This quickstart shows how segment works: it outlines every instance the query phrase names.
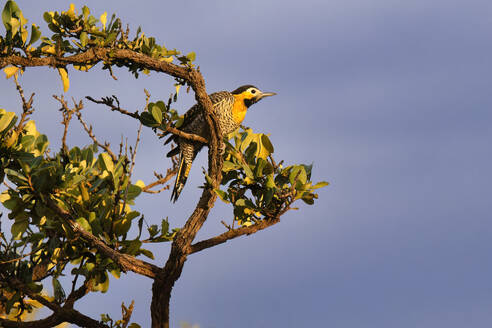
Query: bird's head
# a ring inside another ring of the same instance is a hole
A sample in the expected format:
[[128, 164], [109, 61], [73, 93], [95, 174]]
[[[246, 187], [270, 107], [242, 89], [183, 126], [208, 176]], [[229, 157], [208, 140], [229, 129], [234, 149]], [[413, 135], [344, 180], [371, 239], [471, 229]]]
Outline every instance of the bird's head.
[[266, 97], [276, 95], [276, 93], [272, 92], [263, 92], [256, 87], [252, 85], [245, 85], [240, 87], [233, 91], [232, 92], [233, 95], [237, 95], [241, 97], [243, 100], [246, 107], [248, 107]]

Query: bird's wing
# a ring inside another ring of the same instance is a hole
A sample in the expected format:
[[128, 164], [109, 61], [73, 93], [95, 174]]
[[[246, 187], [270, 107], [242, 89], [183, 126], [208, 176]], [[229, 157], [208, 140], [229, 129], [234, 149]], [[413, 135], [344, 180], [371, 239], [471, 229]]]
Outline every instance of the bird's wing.
[[[183, 118], [183, 122], [178, 129], [186, 132], [198, 131], [202, 129], [196, 129], [196, 125], [202, 125], [204, 120], [203, 115], [203, 109], [199, 104], [195, 104], [185, 113]], [[221, 92], [216, 92], [209, 95], [212, 103], [215, 110], [229, 106], [232, 107], [234, 101], [234, 97], [230, 92], [226, 91], [219, 91]], [[172, 141], [177, 142], [178, 136], [176, 135], [172, 135], [166, 140], [165, 145]], [[168, 156], [172, 156], [170, 153]]]

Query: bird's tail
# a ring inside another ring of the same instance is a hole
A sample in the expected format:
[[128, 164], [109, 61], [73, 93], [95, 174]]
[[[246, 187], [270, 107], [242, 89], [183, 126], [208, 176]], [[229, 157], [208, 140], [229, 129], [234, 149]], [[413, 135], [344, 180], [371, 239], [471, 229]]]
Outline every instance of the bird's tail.
[[176, 178], [175, 183], [171, 197], [171, 199], [174, 203], [178, 199], [181, 192], [183, 188], [186, 183], [192, 163], [192, 161], [186, 161], [183, 153], [181, 153], [180, 158], [178, 170]]

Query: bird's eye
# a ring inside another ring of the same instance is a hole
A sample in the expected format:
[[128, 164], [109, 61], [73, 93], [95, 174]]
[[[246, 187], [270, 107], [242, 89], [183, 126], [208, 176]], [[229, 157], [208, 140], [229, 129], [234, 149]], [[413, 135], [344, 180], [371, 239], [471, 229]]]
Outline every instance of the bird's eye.
[[255, 88], [254, 90], [253, 88], [251, 91], [252, 94], [255, 94], [256, 92]]

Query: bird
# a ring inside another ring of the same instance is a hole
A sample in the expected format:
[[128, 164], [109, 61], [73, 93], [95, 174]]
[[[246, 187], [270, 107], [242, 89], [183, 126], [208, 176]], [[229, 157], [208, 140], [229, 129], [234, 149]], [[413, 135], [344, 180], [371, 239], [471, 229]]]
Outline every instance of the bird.
[[[243, 85], [231, 92], [227, 91], [221, 91], [210, 94], [209, 96], [213, 105], [213, 109], [222, 134], [221, 138], [237, 129], [244, 119], [248, 108], [262, 99], [277, 94], [274, 92], [264, 92], [252, 85]], [[205, 144], [197, 141], [187, 139], [174, 134], [166, 140], [165, 144], [174, 141], [178, 146], [167, 153], [167, 157], [172, 157], [179, 154], [178, 168], [175, 182], [171, 197], [171, 201], [176, 202], [182, 191], [188, 177], [193, 161], [198, 153]], [[208, 125], [204, 116], [204, 110], [201, 105], [197, 103], [188, 110], [184, 115], [182, 124], [178, 129], [184, 132], [198, 135], [208, 140], [210, 135], [208, 129]]]

